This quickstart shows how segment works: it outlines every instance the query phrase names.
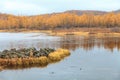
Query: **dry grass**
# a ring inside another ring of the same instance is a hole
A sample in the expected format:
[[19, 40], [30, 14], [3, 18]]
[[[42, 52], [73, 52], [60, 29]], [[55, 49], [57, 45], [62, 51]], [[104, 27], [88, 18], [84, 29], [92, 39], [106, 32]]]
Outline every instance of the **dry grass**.
[[69, 50], [63, 49], [60, 49], [56, 50], [56, 51], [49, 54], [48, 57], [50, 61], [59, 61], [65, 57], [69, 55], [70, 55], [70, 54]]
[[12, 32], [10, 33], [14, 32], [18, 32], [29, 33], [51, 33], [53, 31], [49, 30], [30, 30], [20, 29], [16, 30], [13, 29], [9, 30], [0, 30], [0, 32]]
[[37, 64], [44, 65], [48, 64], [48, 60], [49, 61], [47, 57], [45, 56], [37, 58], [35, 58], [29, 57], [31, 58], [19, 58], [5, 59], [0, 59], [0, 65], [3, 66], [3, 65], [6, 66], [21, 66], [21, 65], [25, 66], [29, 66], [33, 64]]
[[0, 71], [4, 70], [3, 69], [0, 65]]
[[109, 36], [120, 37], [120, 31], [117, 32], [112, 30], [115, 28], [74, 28], [72, 29], [66, 29], [54, 30], [50, 33], [48, 34], [53, 35], [61, 36], [68, 35], [73, 35], [86, 36], [92, 36], [103, 37], [107, 35]]
[[112, 32], [108, 33], [98, 32], [93, 33], [80, 31], [78, 31], [70, 33], [66, 32], [61, 32], [53, 33], [55, 32], [51, 33], [50, 34], [50, 35], [57, 36], [62, 36], [69, 35], [73, 35], [86, 36], [86, 37], [89, 36], [104, 37], [109, 36], [116, 37], [120, 37], [120, 33]]
[[53, 35], [57, 36], [72, 35], [88, 36], [93, 35], [91, 36], [103, 37], [107, 35], [110, 36], [116, 37], [120, 37], [120, 31], [117, 32], [113, 30], [115, 28], [72, 28], [74, 29], [70, 28], [72, 29], [66, 29], [52, 30], [23, 30], [25, 29], [21, 30], [23, 29], [19, 30], [21, 29], [17, 30], [0, 30], [0, 32], [18, 32], [31, 33], [29, 32], [36, 33], [40, 33], [38, 32], [43, 33], [48, 33], [46, 34], [51, 35], [55, 36]]
[[39, 57], [35, 58], [36, 57], [23, 58], [19, 58], [5, 59], [0, 58], [0, 66], [7, 67], [15, 67], [17, 66], [20, 67], [18, 66], [22, 67], [22, 66], [26, 67], [31, 66], [37, 64], [35, 65], [45, 66], [43, 65], [48, 65], [49, 63], [53, 63], [57, 61], [59, 61], [65, 57], [69, 55], [70, 55], [70, 54], [69, 50], [63, 49], [60, 49], [56, 50], [56, 51], [49, 54], [48, 57], [44, 56]]

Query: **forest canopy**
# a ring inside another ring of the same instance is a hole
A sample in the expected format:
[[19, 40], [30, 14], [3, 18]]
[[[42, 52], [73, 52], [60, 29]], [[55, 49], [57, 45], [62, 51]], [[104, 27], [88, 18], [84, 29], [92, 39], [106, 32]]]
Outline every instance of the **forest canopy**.
[[31, 29], [38, 30], [45, 29], [43, 30], [50, 29], [55, 29], [60, 28], [58, 29], [69, 28], [81, 28], [85, 27], [89, 28], [96, 27], [103, 28], [103, 27], [107, 28], [120, 27], [120, 16], [119, 12], [118, 14], [113, 13], [109, 13], [101, 15], [86, 14], [78, 15], [71, 13], [63, 13], [59, 14], [51, 14], [45, 15], [29, 16], [22, 16], [6, 15], [0, 15], [0, 28], [1, 30], [8, 29]]

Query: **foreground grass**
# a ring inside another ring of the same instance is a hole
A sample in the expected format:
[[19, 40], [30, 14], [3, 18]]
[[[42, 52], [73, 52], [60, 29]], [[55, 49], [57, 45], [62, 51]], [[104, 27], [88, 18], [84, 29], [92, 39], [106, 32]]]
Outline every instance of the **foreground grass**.
[[50, 53], [48, 56], [33, 57], [23, 58], [18, 58], [4, 59], [0, 58], [0, 70], [1, 70], [8, 67], [23, 67], [21, 66], [25, 67], [29, 67], [34, 65], [45, 66], [49, 64], [49, 63], [53, 63], [57, 61], [59, 61], [65, 58], [65, 57], [70, 55], [70, 54], [69, 50], [63, 49], [59, 49], [55, 51]]

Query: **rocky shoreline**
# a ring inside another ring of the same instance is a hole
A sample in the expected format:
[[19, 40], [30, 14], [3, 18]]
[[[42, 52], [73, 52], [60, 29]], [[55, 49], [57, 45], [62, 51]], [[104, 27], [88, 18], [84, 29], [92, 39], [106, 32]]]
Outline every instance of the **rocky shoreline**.
[[18, 58], [22, 58], [35, 57], [46, 56], [50, 55], [48, 54], [55, 51], [55, 49], [46, 48], [42, 49], [42, 48], [39, 50], [38, 50], [35, 48], [25, 48], [16, 50], [15, 48], [10, 50], [5, 50], [1, 52], [0, 53], [0, 58], [5, 59]]
[[57, 49], [57, 50], [49, 48], [40, 49], [38, 50], [34, 48], [26, 48], [22, 49], [17, 49], [19, 50], [13, 49], [9, 50], [5, 50], [1, 52], [0, 53], [0, 70], [1, 70], [7, 67], [20, 67], [18, 66], [23, 67], [21, 66], [26, 67], [34, 65], [38, 65], [42, 66], [47, 65], [50, 63], [52, 63], [58, 61], [59, 61], [65, 57], [70, 55], [70, 51], [66, 49]]

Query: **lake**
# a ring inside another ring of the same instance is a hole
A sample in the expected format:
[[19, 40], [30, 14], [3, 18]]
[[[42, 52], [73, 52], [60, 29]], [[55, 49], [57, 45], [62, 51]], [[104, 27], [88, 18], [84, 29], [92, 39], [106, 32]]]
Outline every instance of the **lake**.
[[42, 33], [0, 33], [0, 51], [7, 49], [17, 48], [17, 49], [21, 48], [25, 48], [34, 47], [38, 49], [41, 48], [46, 48], [46, 47], [58, 49], [56, 48], [65, 48], [70, 50], [71, 51], [71, 55], [67, 57], [63, 60], [59, 62], [52, 64], [50, 64], [45, 67], [37, 67], [18, 69], [7, 69], [0, 72], [0, 80], [120, 80], [120, 37], [111, 37], [113, 36], [105, 37], [97, 37], [91, 36], [87, 37], [81, 36], [71, 35], [61, 36], [52, 36]]

